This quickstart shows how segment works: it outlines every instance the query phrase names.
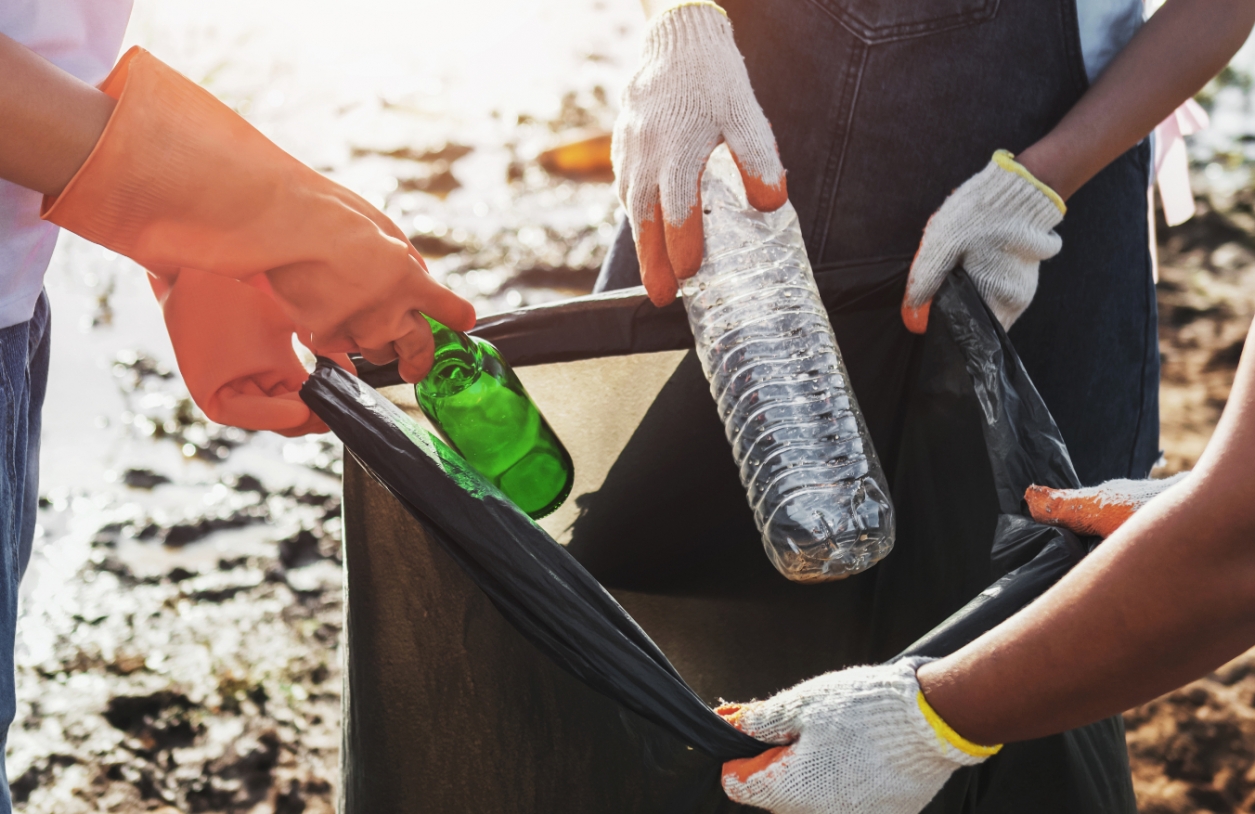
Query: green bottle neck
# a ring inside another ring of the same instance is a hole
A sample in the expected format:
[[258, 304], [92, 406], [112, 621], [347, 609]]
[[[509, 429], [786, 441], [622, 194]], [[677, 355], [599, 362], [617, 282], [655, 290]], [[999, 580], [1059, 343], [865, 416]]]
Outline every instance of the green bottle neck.
[[482, 371], [483, 363], [480, 348], [466, 334], [454, 331], [440, 323], [425, 316], [432, 330], [434, 345], [434, 360], [432, 370], [417, 386], [429, 397], [443, 398], [454, 395], [471, 385]]

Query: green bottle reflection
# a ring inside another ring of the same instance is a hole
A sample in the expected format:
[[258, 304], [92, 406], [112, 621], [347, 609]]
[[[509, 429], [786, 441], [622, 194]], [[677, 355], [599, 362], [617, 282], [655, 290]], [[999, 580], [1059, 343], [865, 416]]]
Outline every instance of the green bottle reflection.
[[517, 376], [492, 344], [450, 329], [429, 318], [435, 344], [434, 365], [426, 378], [415, 386], [416, 398], [423, 412], [462, 457], [533, 519], [544, 517], [558, 508], [569, 495], [575, 474], [571, 458], [526, 391]]

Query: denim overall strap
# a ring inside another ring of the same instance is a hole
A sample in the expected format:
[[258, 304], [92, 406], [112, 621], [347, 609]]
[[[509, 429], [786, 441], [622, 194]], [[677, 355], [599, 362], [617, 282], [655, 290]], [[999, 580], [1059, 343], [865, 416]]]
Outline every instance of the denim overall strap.
[[[46, 294], [41, 293], [31, 320], [0, 330], [0, 517], [0, 755], [15, 713], [14, 645], [19, 583], [29, 561], [34, 534], [37, 508], [41, 412], [45, 394], [50, 354], [50, 312]], [[0, 760], [0, 814], [8, 814], [11, 808], [7, 775]]]

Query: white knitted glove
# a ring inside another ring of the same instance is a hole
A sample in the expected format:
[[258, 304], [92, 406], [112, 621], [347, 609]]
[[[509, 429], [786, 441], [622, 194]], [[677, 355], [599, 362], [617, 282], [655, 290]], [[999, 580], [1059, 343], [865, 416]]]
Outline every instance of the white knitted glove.
[[741, 730], [767, 743], [790, 744], [746, 760], [736, 760], [723, 764], [723, 787], [732, 800], [780, 814], [916, 814], [929, 803], [956, 768], [978, 764], [1001, 747], [980, 747], [961, 738], [927, 706], [914, 673], [928, 659], [912, 658], [885, 665], [853, 668], [816, 677], [761, 702], [719, 709], [720, 713]]
[[1010, 153], [1000, 149], [984, 169], [953, 192], [926, 224], [922, 241], [912, 264], [901, 314], [908, 330], [923, 334], [932, 298], [951, 269], [961, 266], [967, 270], [980, 294], [1004, 328], [1009, 329], [1029, 305], [1036, 291], [1040, 261], [1053, 257], [1061, 248], [1061, 238], [1053, 231], [1067, 210], [1061, 198], [1016, 161]]
[[633, 228], [645, 286], [655, 304], [662, 305], [674, 300], [679, 280], [698, 271], [703, 255], [700, 179], [708, 157], [720, 141], [726, 141], [741, 170], [749, 203], [762, 211], [776, 210], [787, 201], [784, 172], [770, 127], [754, 95], [727, 16], [716, 4], [704, 0], [680, 4], [656, 17], [648, 29], [641, 66], [624, 91], [611, 145], [619, 195]]
[[1025, 499], [1033, 519], [1041, 523], [1062, 526], [1078, 534], [1108, 537], [1143, 506], [1163, 492], [1186, 479], [1190, 473], [1184, 472], [1169, 478], [1140, 480], [1118, 479], [1107, 481], [1097, 486], [1077, 489], [1055, 489], [1033, 484], [1026, 490]]

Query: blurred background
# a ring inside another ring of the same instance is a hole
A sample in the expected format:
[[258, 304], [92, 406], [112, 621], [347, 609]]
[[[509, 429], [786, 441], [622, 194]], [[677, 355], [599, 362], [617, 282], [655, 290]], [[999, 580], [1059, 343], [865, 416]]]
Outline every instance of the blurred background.
[[[53, 367], [45, 418], [39, 539], [23, 588], [18, 638], [18, 715], [8, 742], [9, 775], [17, 810], [28, 812], [233, 812], [311, 814], [334, 811], [339, 747], [341, 598], [338, 444], [329, 436], [291, 440], [211, 425], [188, 399], [142, 269], [92, 244], [63, 233], [47, 279], [54, 314]], [[292, 154], [366, 197], [405, 229], [439, 278], [487, 313], [589, 292], [620, 212], [600, 154], [640, 46], [644, 16], [635, 0], [265, 1], [137, 0], [126, 43], [142, 45], [222, 99]], [[1227, 71], [1199, 95], [1212, 127], [1190, 138], [1189, 157], [1198, 214], [1179, 227], [1159, 222], [1163, 433], [1160, 475], [1188, 469], [1198, 457], [1225, 402], [1255, 305], [1255, 120], [1252, 116], [1254, 49], [1249, 44]], [[1209, 678], [1126, 715], [1140, 805], [1145, 812], [1255, 811], [1255, 659], [1243, 657]]]

